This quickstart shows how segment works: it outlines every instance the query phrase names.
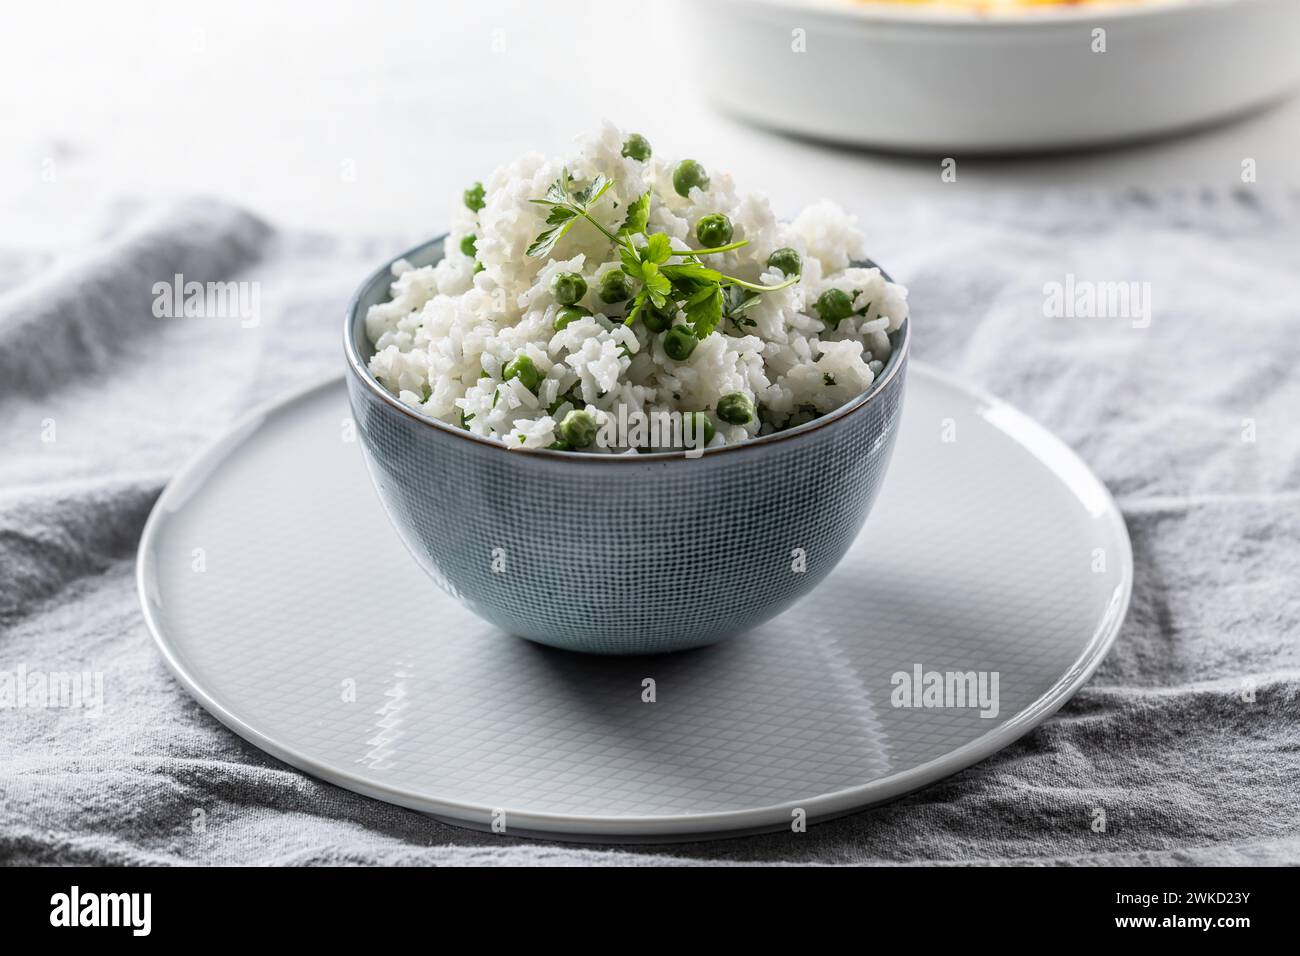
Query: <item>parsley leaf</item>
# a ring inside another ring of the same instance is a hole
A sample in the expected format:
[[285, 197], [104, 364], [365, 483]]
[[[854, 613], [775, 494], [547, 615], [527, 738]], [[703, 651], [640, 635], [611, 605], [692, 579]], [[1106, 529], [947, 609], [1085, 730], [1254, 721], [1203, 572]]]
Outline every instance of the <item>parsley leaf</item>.
[[670, 238], [665, 233], [655, 233], [647, 237], [647, 245], [640, 253], [642, 261], [657, 264], [662, 264], [673, 255]]
[[551, 227], [538, 235], [528, 247], [527, 256], [539, 258], [547, 256], [580, 216], [588, 219], [608, 234], [588, 213], [588, 208], [602, 197], [613, 185], [613, 181], [601, 175], [595, 176], [590, 183], [576, 194], [571, 193], [572, 177], [566, 167], [559, 178], [549, 186], [545, 198], [529, 200], [534, 203], [551, 207], [545, 222]]
[[598, 173], [588, 185], [573, 197], [575, 202], [582, 207], [588, 207], [600, 199], [613, 185], [613, 181]]
[[645, 233], [648, 227], [648, 220], [651, 198], [651, 191], [646, 191], [628, 207], [628, 215], [619, 230], [619, 235], [632, 235]]
[[537, 236], [527, 249], [526, 254], [530, 257], [540, 258], [549, 254], [559, 240], [568, 230], [572, 225], [574, 220], [571, 218], [562, 224], [546, 230]]
[[688, 323], [691, 325], [697, 339], [702, 340], [712, 333], [722, 318], [723, 295], [721, 286], [716, 283], [702, 286], [684, 305]]
[[560, 179], [550, 185], [546, 194], [546, 200], [554, 204], [568, 203], [571, 199], [568, 186], [572, 179], [566, 167], [562, 171]]
[[641, 265], [641, 260], [634, 250], [624, 247], [620, 247], [620, 260], [622, 264], [622, 270], [630, 277], [636, 279], [640, 279], [642, 274]]
[[655, 262], [644, 262], [641, 266], [641, 277], [652, 303], [656, 306], [662, 308], [666, 305], [668, 296], [673, 290], [673, 286], [669, 278], [662, 273]]

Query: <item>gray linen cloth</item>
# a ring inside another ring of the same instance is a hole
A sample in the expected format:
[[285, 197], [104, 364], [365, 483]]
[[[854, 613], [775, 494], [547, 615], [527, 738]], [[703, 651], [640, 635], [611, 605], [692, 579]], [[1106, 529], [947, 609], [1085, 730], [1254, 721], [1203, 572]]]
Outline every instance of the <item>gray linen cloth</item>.
[[[0, 708], [0, 861], [15, 863], [461, 863], [906, 862], [1231, 863], [1300, 862], [1300, 425], [1300, 200], [1243, 191], [1048, 196], [895, 204], [862, 216], [873, 255], [912, 288], [916, 356], [1005, 397], [1058, 433], [1094, 467], [1120, 501], [1133, 538], [1137, 574], [1132, 606], [1116, 646], [1089, 685], [1044, 726], [977, 766], [897, 802], [794, 834], [629, 849], [544, 843], [461, 830], [317, 781], [270, 758], [219, 725], [172, 680], [143, 627], [133, 584], [133, 559], [144, 519], [170, 473], [249, 407], [341, 366], [338, 321], [350, 290], [374, 264], [422, 236], [363, 241], [278, 231], [241, 210], [210, 202], [116, 205], [77, 242], [34, 248], [11, 233], [0, 250], [0, 682], [5, 673], [98, 670], [105, 676], [100, 717], [65, 708]], [[154, 317], [152, 284], [179, 273], [192, 280], [250, 279], [261, 282], [260, 323]], [[1044, 284], [1077, 280], [1150, 283], [1150, 319], [1045, 317]], [[1098, 806], [1108, 815], [1104, 833], [1091, 827]]]

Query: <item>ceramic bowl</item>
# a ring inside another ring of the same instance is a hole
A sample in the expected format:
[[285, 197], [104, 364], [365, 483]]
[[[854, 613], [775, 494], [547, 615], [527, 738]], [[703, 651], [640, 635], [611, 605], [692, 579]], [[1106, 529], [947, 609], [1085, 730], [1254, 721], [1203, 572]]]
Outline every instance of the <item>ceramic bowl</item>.
[[[388, 516], [412, 555], [438, 584], [478, 615], [508, 633], [560, 648], [598, 654], [646, 654], [698, 647], [732, 636], [772, 617], [809, 592], [837, 564], [859, 532], [882, 483], [893, 449], [903, 394], [908, 350], [908, 322], [894, 334], [894, 353], [868, 392], [824, 417], [786, 431], [688, 458], [683, 450], [619, 456], [514, 448], [422, 416], [384, 389], [366, 369], [372, 349], [363, 324], [368, 307], [387, 299], [392, 278], [388, 262], [363, 283], [348, 309], [345, 330], [348, 392], [365, 460]], [[401, 256], [417, 266], [435, 263], [443, 256], [440, 237]]]
[[1198, 0], [1040, 7], [989, 14], [926, 4], [883, 4], [860, 0], [702, 0], [689, 6], [690, 29], [682, 34], [726, 81], [704, 84], [703, 91], [725, 109], [760, 124], [811, 137], [879, 148], [959, 156], [963, 153], [1062, 150], [1120, 143], [1189, 129], [1229, 118], [1283, 97], [1300, 83], [1300, 4], [1294, 0]]

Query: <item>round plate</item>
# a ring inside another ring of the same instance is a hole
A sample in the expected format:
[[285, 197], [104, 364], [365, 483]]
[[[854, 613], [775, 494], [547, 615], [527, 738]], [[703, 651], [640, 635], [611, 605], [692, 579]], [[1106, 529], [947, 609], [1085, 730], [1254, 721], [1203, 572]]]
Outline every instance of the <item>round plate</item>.
[[1107, 490], [1066, 446], [1017, 411], [917, 365], [911, 374], [894, 462], [863, 533], [828, 579], [793, 609], [748, 634], [709, 648], [659, 657], [600, 658], [553, 650], [498, 632], [463, 608], [421, 573], [390, 527], [362, 464], [341, 379], [318, 385], [254, 414], [195, 459], [166, 487], [143, 531], [137, 581], [146, 621], [170, 668], [201, 704], [234, 731], [277, 758], [337, 785], [467, 826], [570, 839], [667, 840], [774, 829], [851, 812], [952, 774], [1007, 745], [1055, 712], [1093, 672], [1114, 639], [1128, 604], [1133, 564], [1126, 528]]

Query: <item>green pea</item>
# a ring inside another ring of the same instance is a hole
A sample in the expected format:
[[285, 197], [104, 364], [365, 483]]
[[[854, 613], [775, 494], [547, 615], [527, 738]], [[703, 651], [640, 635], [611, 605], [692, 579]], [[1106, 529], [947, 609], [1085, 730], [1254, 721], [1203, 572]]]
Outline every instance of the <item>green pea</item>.
[[721, 420], [732, 424], [743, 425], [749, 422], [754, 418], [755, 410], [752, 400], [742, 392], [732, 392], [721, 397], [718, 402], [716, 413]]
[[716, 433], [715, 426], [705, 412], [697, 411], [685, 414], [683, 423], [684, 427], [690, 429], [689, 433], [697, 443], [703, 438], [703, 446], [707, 447], [712, 441]]
[[675, 305], [665, 309], [661, 309], [648, 302], [642, 309], [640, 316], [642, 321], [648, 330], [653, 333], [659, 333], [668, 329], [671, 325], [676, 313]]
[[559, 426], [559, 433], [562, 440], [566, 442], [573, 448], [577, 449], [589, 447], [596, 438], [597, 426], [594, 416], [585, 410], [574, 409], [569, 411]]
[[709, 178], [703, 166], [698, 162], [692, 159], [684, 159], [678, 163], [673, 172], [672, 179], [675, 191], [682, 197], [687, 197], [692, 187], [707, 189], [709, 182]]
[[472, 233], [462, 238], [459, 246], [460, 250], [463, 254], [472, 258], [476, 256], [477, 251], [476, 246], [476, 238]]
[[637, 133], [631, 133], [622, 147], [621, 155], [628, 158], [643, 162], [649, 159], [652, 154], [650, 142], [642, 135]]
[[792, 248], [784, 247], [774, 251], [767, 260], [767, 266], [778, 269], [787, 276], [801, 274], [802, 262], [800, 254]]
[[530, 392], [535, 393], [544, 376], [536, 367], [532, 359], [527, 355], [521, 353], [505, 366], [503, 372], [503, 380], [508, 381], [517, 377]]
[[831, 288], [822, 293], [816, 301], [813, 307], [822, 321], [832, 328], [836, 327], [839, 321], [849, 317], [853, 314], [852, 300], [846, 292], [836, 288]]
[[598, 295], [601, 300], [606, 303], [614, 303], [626, 300], [630, 297], [631, 291], [627, 277], [621, 269], [614, 269], [604, 274], [601, 279]]
[[485, 190], [482, 182], [475, 182], [472, 186], [464, 191], [463, 200], [467, 208], [475, 212], [481, 211], [485, 206]]
[[719, 213], [703, 216], [696, 224], [696, 237], [705, 249], [725, 245], [731, 241], [734, 233], [733, 226], [728, 217]]
[[589, 310], [581, 306], [564, 306], [558, 310], [553, 325], [554, 331], [559, 331], [563, 329], [573, 322], [592, 314]]
[[550, 288], [557, 301], [562, 305], [573, 305], [580, 301], [587, 292], [587, 284], [584, 278], [579, 274], [570, 272], [562, 272], [555, 275], [550, 282]]
[[678, 325], [671, 328], [664, 334], [663, 345], [666, 354], [675, 361], [685, 361], [692, 353], [699, 342], [690, 328], [684, 325]]

